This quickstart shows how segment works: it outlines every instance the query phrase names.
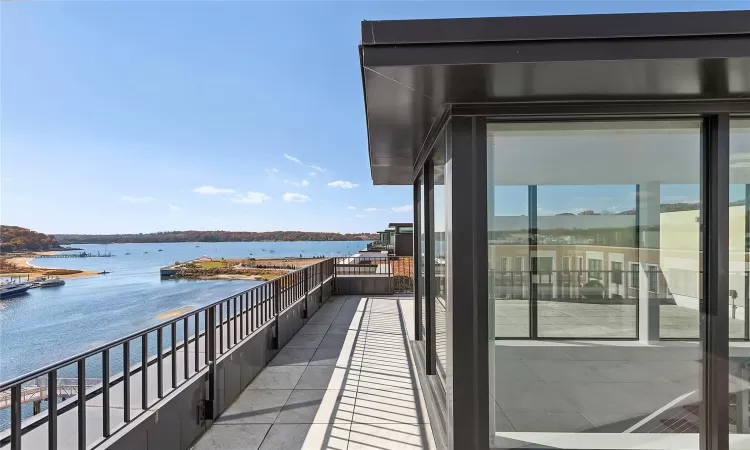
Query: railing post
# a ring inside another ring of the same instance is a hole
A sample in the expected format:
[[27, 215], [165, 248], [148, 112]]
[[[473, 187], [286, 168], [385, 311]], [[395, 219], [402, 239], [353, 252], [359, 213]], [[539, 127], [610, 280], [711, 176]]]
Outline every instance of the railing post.
[[214, 406], [216, 399], [216, 313], [215, 306], [211, 306], [206, 311], [205, 331], [207, 344], [208, 366], [208, 400], [206, 401], [205, 414], [206, 418], [214, 419]]
[[307, 319], [309, 317], [308, 308], [309, 286], [308, 282], [309, 280], [308, 276], [309, 276], [307, 266], [303, 270], [303, 292], [305, 297], [304, 302], [303, 319]]
[[279, 309], [280, 294], [279, 290], [280, 286], [278, 279], [271, 282], [271, 286], [273, 290], [272, 294], [274, 322], [274, 333], [272, 341], [272, 349], [279, 349], [279, 317], [280, 307]]
[[22, 418], [21, 403], [21, 384], [16, 385], [11, 387], [11, 450], [21, 450], [21, 439], [22, 435], [21, 422]]

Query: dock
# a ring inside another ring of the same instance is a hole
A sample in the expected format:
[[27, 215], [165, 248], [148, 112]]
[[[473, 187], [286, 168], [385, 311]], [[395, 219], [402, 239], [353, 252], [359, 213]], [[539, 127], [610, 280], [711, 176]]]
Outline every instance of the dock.
[[114, 255], [110, 253], [101, 253], [97, 252], [97, 254], [81, 252], [83, 253], [69, 254], [63, 254], [41, 255], [34, 255], [33, 258], [78, 258], [99, 257], [113, 257]]

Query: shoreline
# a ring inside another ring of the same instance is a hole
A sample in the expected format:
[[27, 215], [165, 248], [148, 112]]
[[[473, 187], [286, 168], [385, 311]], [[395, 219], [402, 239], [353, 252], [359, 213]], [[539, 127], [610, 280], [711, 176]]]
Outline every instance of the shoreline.
[[33, 252], [34, 256], [13, 257], [4, 259], [9, 263], [14, 264], [18, 266], [31, 268], [33, 270], [26, 272], [8, 272], [0, 273], [0, 277], [22, 277], [27, 276], [31, 278], [52, 276], [64, 279], [80, 278], [98, 275], [98, 272], [94, 270], [81, 270], [75, 273], [63, 274], [58, 275], [54, 274], [47, 274], [47, 272], [54, 271], [79, 270], [77, 269], [66, 269], [38, 266], [30, 263], [30, 260], [40, 255], [52, 255], [61, 252], [55, 249], [54, 251]]

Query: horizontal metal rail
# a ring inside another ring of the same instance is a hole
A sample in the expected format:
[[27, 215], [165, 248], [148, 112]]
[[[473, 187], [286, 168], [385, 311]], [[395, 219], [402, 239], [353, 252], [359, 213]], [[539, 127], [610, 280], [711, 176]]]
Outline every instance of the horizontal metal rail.
[[[207, 369], [209, 384], [213, 386], [217, 360], [267, 324], [275, 326], [275, 337], [278, 338], [278, 315], [302, 300], [306, 301], [335, 276], [333, 258], [328, 258], [179, 316], [10, 380], [0, 383], [0, 401], [7, 401], [10, 408], [10, 434], [0, 441], [0, 447], [10, 444], [11, 450], [20, 450], [24, 434], [46, 423], [48, 427], [48, 448], [56, 450], [58, 438], [57, 418], [61, 414], [77, 407], [78, 423], [78, 448], [84, 450], [89, 447], [86, 437], [86, 401], [102, 395], [102, 437], [95, 446], [115, 435], [122, 427], [112, 428], [111, 419], [110, 391], [114, 385], [122, 384], [124, 395], [124, 426], [141, 415], [175, 390]], [[37, 402], [48, 398], [47, 414], [37, 414], [22, 424], [21, 404], [25, 402]], [[141, 403], [134, 412], [130, 399], [131, 377], [141, 372]], [[141, 342], [141, 363], [131, 367], [131, 344]], [[94, 357], [101, 358], [101, 373], [87, 373], [86, 360]], [[58, 371], [75, 364], [78, 376], [71, 379], [58, 377]], [[156, 376], [156, 399], [149, 397], [149, 379]], [[122, 362], [112, 362], [112, 349], [121, 349]], [[177, 357], [180, 351], [183, 355], [182, 367], [177, 366]], [[58, 406], [57, 396], [70, 399]], [[109, 367], [121, 369], [118, 374], [112, 375]], [[169, 363], [170, 375], [167, 379], [165, 363]], [[156, 374], [150, 372], [149, 367], [156, 365]], [[213, 400], [213, 393], [209, 392], [209, 402]]]

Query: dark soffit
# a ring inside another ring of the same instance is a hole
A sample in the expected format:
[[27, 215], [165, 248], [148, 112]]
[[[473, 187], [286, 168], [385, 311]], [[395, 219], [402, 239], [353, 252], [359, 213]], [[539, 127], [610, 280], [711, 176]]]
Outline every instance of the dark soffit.
[[471, 104], [511, 104], [587, 102], [592, 101], [732, 100], [750, 97], [750, 11], [636, 14], [422, 20], [363, 22], [360, 56], [368, 133], [368, 144], [372, 177], [375, 184], [412, 184], [415, 163], [437, 119], [451, 106]]

